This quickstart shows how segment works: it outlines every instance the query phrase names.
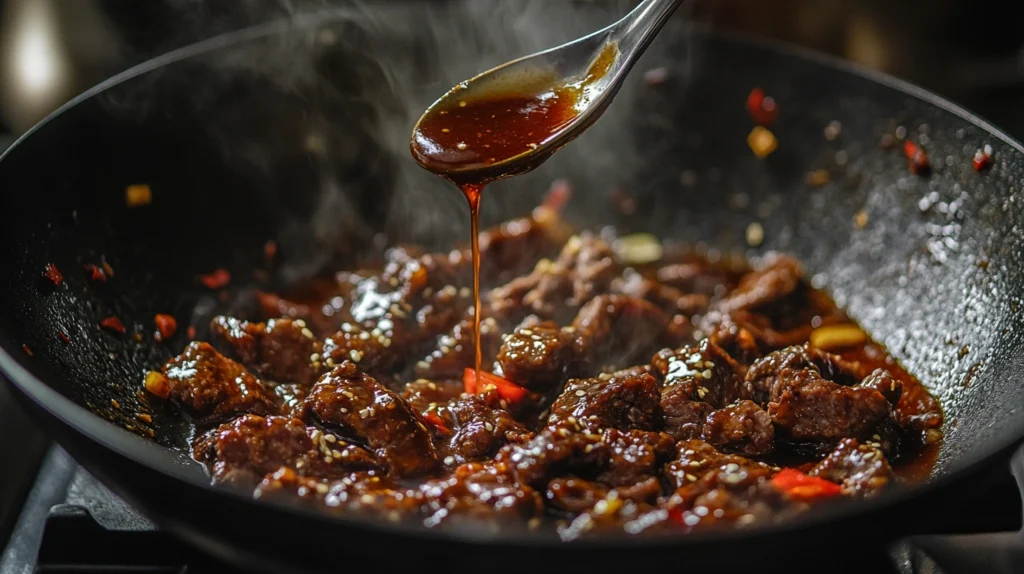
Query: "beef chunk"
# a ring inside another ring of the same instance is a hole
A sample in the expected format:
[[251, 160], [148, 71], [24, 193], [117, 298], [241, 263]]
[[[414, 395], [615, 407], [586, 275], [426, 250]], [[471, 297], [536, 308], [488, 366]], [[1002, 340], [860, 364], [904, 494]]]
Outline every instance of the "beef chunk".
[[574, 477], [563, 477], [552, 480], [548, 485], [545, 496], [549, 505], [559, 510], [575, 513], [584, 512], [591, 509], [601, 500], [606, 498], [610, 492], [614, 490], [616, 498], [641, 503], [654, 504], [662, 492], [660, 483], [656, 477], [651, 477], [636, 483], [621, 487], [611, 488], [603, 484]]
[[765, 355], [770, 349], [762, 347], [757, 338], [747, 329], [736, 325], [730, 321], [726, 321], [717, 325], [707, 336], [710, 341], [720, 347], [742, 367], [745, 373], [750, 366]]
[[168, 380], [171, 399], [178, 403], [188, 413], [201, 422], [216, 421], [247, 413], [263, 415], [279, 413], [280, 408], [275, 396], [266, 390], [261, 382], [240, 364], [221, 355], [208, 343], [193, 341], [186, 348], [182, 354], [170, 360], [164, 367], [163, 371]]
[[646, 301], [620, 295], [600, 295], [589, 301], [579, 312], [571, 325], [579, 335], [585, 356], [602, 367], [610, 365], [615, 366], [633, 364], [650, 356], [660, 345], [668, 320], [665, 314]]
[[278, 416], [262, 417], [254, 415], [245, 415], [215, 429], [196, 442], [194, 449], [194, 458], [207, 463], [216, 482], [245, 483], [253, 484], [264, 475], [284, 466], [295, 467], [302, 475], [337, 476], [355, 470], [377, 468], [374, 457], [361, 448], [313, 428], [308, 428], [298, 420]]
[[460, 396], [465, 388], [462, 380], [433, 381], [421, 379], [406, 384], [401, 396], [418, 412], [422, 413], [431, 408], [437, 408]]
[[938, 428], [942, 422], [942, 413], [940, 404], [928, 391], [924, 385], [918, 383], [905, 386], [896, 408], [897, 419], [901, 427], [906, 430], [914, 430], [922, 432]]
[[290, 418], [301, 418], [303, 413], [303, 402], [308, 393], [309, 387], [303, 384], [293, 383], [281, 384], [273, 385], [272, 390], [279, 400], [281, 404], [281, 414]]
[[834, 442], [847, 437], [864, 439], [871, 436], [880, 424], [892, 420], [893, 414], [891, 405], [881, 393], [871, 388], [842, 386], [822, 378], [817, 370], [809, 369], [796, 370], [784, 369], [778, 374], [778, 380], [785, 389], [777, 399], [768, 404], [768, 413], [775, 425], [794, 441]]
[[321, 346], [303, 320], [281, 319], [272, 319], [264, 323], [244, 321], [219, 315], [211, 321], [211, 332], [233, 351], [232, 355], [263, 379], [284, 383], [289, 382], [310, 385], [316, 380], [320, 372], [316, 358]]
[[501, 368], [504, 378], [526, 388], [537, 391], [548, 390], [560, 384], [568, 377], [577, 375], [581, 370], [578, 363], [581, 354], [575, 329], [570, 327], [560, 328], [552, 322], [545, 322], [526, 328], [518, 328], [504, 339], [497, 356], [497, 362]]
[[626, 431], [633, 429], [653, 430], [661, 426], [660, 395], [656, 379], [648, 373], [634, 375], [604, 375], [589, 379], [573, 379], [568, 382], [565, 389], [553, 403], [548, 425], [568, 424], [574, 426], [578, 424], [588, 429], [613, 428]]
[[860, 383], [855, 386], [874, 389], [882, 394], [892, 405], [897, 405], [902, 395], [903, 390], [903, 386], [901, 382], [892, 377], [890, 373], [884, 369], [878, 368], [870, 374]]
[[727, 314], [737, 310], [752, 310], [780, 300], [794, 292], [802, 279], [803, 272], [799, 263], [791, 257], [783, 255], [773, 255], [766, 258], [761, 268], [744, 276], [736, 287], [717, 303], [716, 309], [721, 312]]
[[606, 535], [616, 533], [638, 534], [642, 532], [650, 532], [672, 530], [672, 524], [667, 511], [658, 509], [650, 504], [622, 498], [619, 491], [612, 490], [591, 508], [580, 514], [568, 525], [559, 527], [558, 534], [563, 541], [570, 541], [593, 535]]
[[435, 412], [453, 433], [441, 450], [446, 467], [491, 456], [507, 443], [526, 443], [534, 434], [512, 418], [508, 412], [490, 403], [494, 395], [465, 395], [444, 406], [437, 408]]
[[884, 455], [879, 449], [869, 445], [863, 445], [854, 439], [843, 439], [832, 452], [808, 473], [812, 476], [817, 476], [842, 485], [844, 494], [855, 496], [871, 496], [880, 492], [888, 485], [896, 480], [894, 473]]
[[657, 475], [658, 471], [672, 452], [675, 441], [668, 434], [635, 430], [624, 432], [614, 429], [606, 429], [602, 434], [601, 442], [609, 448], [609, 459], [606, 466], [597, 476], [597, 481], [614, 486], [626, 486], [636, 484], [650, 477]]
[[683, 262], [671, 263], [659, 267], [656, 273], [657, 280], [662, 284], [673, 287], [685, 293], [692, 293], [701, 294], [708, 297], [720, 295], [719, 291], [724, 287], [728, 289], [733, 288], [741, 275], [737, 270], [728, 269], [720, 265], [713, 265], [703, 260], [696, 260]]
[[292, 468], [282, 467], [264, 477], [253, 493], [254, 498], [260, 500], [299, 500], [322, 509], [335, 510], [348, 515], [357, 514], [380, 517], [393, 521], [420, 515], [423, 502], [423, 495], [415, 489], [404, 488], [374, 472], [357, 472], [336, 480], [325, 480], [303, 477]]
[[681, 441], [676, 447], [677, 457], [665, 467], [665, 476], [678, 487], [664, 506], [676, 517], [678, 524], [687, 530], [706, 527], [725, 522], [741, 526], [773, 520], [786, 503], [770, 485], [773, 468], [737, 455], [722, 454], [702, 440]]
[[649, 302], [668, 314], [680, 314], [687, 316], [704, 313], [710, 304], [710, 298], [706, 295], [698, 293], [685, 293], [674, 287], [646, 277], [633, 269], [629, 268], [624, 270], [621, 277], [614, 280], [611, 287], [612, 293], [624, 295]]
[[329, 427], [339, 428], [342, 433], [365, 442], [389, 468], [392, 475], [398, 477], [421, 475], [437, 468], [437, 457], [428, 432], [419, 418], [401, 398], [371, 377], [359, 371], [354, 363], [346, 361], [321, 378], [314, 386], [305, 402], [306, 417], [312, 417]]
[[693, 400], [703, 401], [717, 408], [721, 408], [737, 400], [750, 399], [753, 395], [752, 386], [744, 379], [742, 368], [718, 346], [705, 339], [696, 346], [682, 348], [675, 351], [666, 349], [659, 352], [652, 358], [652, 367], [662, 378], [664, 389], [679, 387], [686, 396]]
[[660, 405], [664, 415], [664, 431], [669, 434], [676, 440], [685, 440], [698, 438], [702, 436], [705, 420], [712, 411], [714, 407], [702, 401], [691, 400], [691, 393], [685, 385], [674, 385], [663, 388], [661, 398]]
[[783, 371], [812, 370], [819, 374], [821, 378], [846, 386], [854, 385], [862, 378], [861, 367], [858, 363], [846, 361], [835, 355], [813, 348], [807, 345], [789, 347], [769, 354], [754, 363], [747, 372], [746, 380], [753, 388], [759, 402], [776, 401], [790, 385], [790, 381], [780, 376]]
[[[415, 365], [415, 376], [429, 379], [452, 378], [461, 378], [464, 369], [474, 364], [475, 356], [474, 319], [470, 314], [446, 333], [437, 337], [435, 348]], [[481, 322], [481, 352], [483, 365], [489, 364], [498, 352], [501, 336], [497, 322], [492, 318], [483, 318]]]
[[543, 488], [551, 478], [569, 473], [581, 476], [593, 476], [604, 467], [609, 459], [608, 446], [602, 442], [601, 434], [586, 432], [577, 432], [565, 426], [551, 426], [542, 430], [533, 438], [524, 444], [509, 444], [501, 449], [496, 458], [498, 462], [506, 465], [522, 483], [527, 484], [535, 488]]
[[460, 466], [453, 474], [447, 477], [426, 482], [420, 488], [428, 516], [423, 523], [429, 526], [467, 521], [475, 528], [487, 524], [493, 531], [503, 526], [507, 527], [510, 519], [524, 521], [541, 516], [543, 512], [543, 502], [540, 494], [531, 487], [518, 483], [502, 465], [491, 463], [484, 464], [472, 463]]
[[596, 295], [607, 291], [611, 281], [618, 273], [619, 267], [611, 247], [604, 241], [588, 232], [568, 239], [555, 262], [542, 259], [530, 274], [516, 279], [492, 291], [489, 297], [494, 315], [515, 321], [529, 314], [536, 314], [542, 318], [562, 323], [567, 320], [575, 310]]
[[555, 479], [548, 483], [545, 495], [549, 504], [555, 508], [563, 511], [575, 513], [583, 512], [592, 508], [600, 500], [606, 497], [610, 489], [604, 485], [574, 477], [564, 477]]
[[749, 400], [743, 400], [710, 413], [707, 417], [703, 429], [704, 440], [720, 449], [748, 455], [763, 455], [772, 452], [774, 445], [774, 430], [770, 416], [755, 403]]

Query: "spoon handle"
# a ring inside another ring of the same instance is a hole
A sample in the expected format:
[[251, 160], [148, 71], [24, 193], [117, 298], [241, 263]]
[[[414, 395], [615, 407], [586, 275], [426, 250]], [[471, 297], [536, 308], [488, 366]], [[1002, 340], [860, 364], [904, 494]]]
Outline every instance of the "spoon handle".
[[612, 35], [614, 39], [618, 42], [621, 53], [629, 54], [633, 60], [639, 57], [682, 2], [684, 0], [643, 0], [637, 7], [620, 21]]

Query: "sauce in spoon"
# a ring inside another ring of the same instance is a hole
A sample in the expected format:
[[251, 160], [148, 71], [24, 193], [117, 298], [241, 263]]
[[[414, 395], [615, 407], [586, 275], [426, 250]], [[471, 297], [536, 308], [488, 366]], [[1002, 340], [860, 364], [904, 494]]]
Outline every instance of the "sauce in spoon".
[[495, 180], [531, 171], [545, 161], [555, 150], [547, 150], [543, 153], [531, 153], [547, 143], [577, 117], [588, 101], [588, 86], [605, 76], [615, 62], [618, 52], [616, 44], [607, 44], [582, 78], [572, 83], [539, 89], [496, 91], [482, 95], [460, 97], [466, 90], [464, 84], [456, 87], [424, 113], [414, 129], [410, 145], [413, 156], [423, 167], [453, 182], [463, 192], [469, 203], [471, 219], [473, 270], [475, 358], [474, 368], [478, 375], [481, 365], [480, 327], [481, 317], [478, 218], [482, 191], [487, 184]]

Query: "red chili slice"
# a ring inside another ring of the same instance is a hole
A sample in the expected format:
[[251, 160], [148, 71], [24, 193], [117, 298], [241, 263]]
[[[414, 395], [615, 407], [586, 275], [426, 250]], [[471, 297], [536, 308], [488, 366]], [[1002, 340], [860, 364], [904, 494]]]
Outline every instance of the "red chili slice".
[[190, 325], [187, 329], [186, 333], [187, 337], [190, 341], [194, 339], [195, 339], [197, 333], [195, 327]]
[[908, 140], [904, 142], [904, 153], [908, 161], [908, 166], [911, 172], [918, 175], [923, 175], [929, 170], [929, 161], [925, 151], [912, 141]]
[[104, 328], [122, 334], [126, 332], [126, 328], [119, 318], [115, 316], [104, 318], [104, 319], [100, 321], [100, 325]]
[[992, 147], [986, 144], [983, 149], [978, 149], [972, 159], [972, 166], [976, 172], [982, 171], [991, 165]]
[[166, 340], [173, 336], [177, 328], [177, 324], [176, 320], [173, 316], [166, 314], [156, 314], [154, 320], [157, 330], [158, 340]]
[[66, 344], [70, 344], [72, 342], [71, 341], [68, 335], [61, 331], [57, 331], [57, 335], [60, 340]]
[[429, 411], [422, 415], [423, 420], [435, 428], [441, 435], [450, 435], [451, 431], [445, 424], [443, 420], [436, 411]]
[[746, 104], [747, 109], [751, 116], [757, 124], [767, 127], [771, 125], [777, 120], [778, 114], [778, 108], [774, 99], [770, 96], [766, 96], [763, 90], [759, 87], [753, 89], [748, 96]]
[[230, 272], [222, 268], [220, 268], [210, 273], [200, 276], [200, 281], [209, 289], [213, 290], [220, 289], [227, 286], [230, 282], [231, 278]]
[[520, 386], [495, 375], [484, 371], [480, 371], [480, 380], [478, 380], [474, 369], [470, 368], [466, 368], [464, 372], [464, 389], [467, 393], [474, 394], [481, 392], [489, 385], [493, 386], [499, 396], [511, 404], [517, 403], [525, 397], [527, 390]]
[[48, 263], [45, 267], [43, 275], [56, 286], [62, 285], [63, 281], [63, 277], [57, 266], [52, 263]]
[[89, 275], [89, 280], [96, 282], [105, 282], [107, 279], [105, 272], [99, 267], [93, 264], [89, 264], [84, 267], [86, 271]]
[[792, 468], [785, 468], [775, 475], [771, 481], [773, 486], [791, 498], [806, 502], [841, 495], [841, 487], [837, 484], [818, 477], [813, 477]]

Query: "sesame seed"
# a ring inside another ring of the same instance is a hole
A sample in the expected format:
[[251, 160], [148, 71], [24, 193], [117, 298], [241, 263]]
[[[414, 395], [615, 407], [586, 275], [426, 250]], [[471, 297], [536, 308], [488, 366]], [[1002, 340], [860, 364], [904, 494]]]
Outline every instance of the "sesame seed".
[[558, 431], [559, 436], [565, 438], [569, 437], [571, 433], [570, 432], [569, 430], [564, 428], [559, 428]]
[[330, 357], [326, 359], [325, 363], [327, 367], [332, 368], [336, 365], [335, 364], [334, 359]]
[[422, 360], [417, 362], [416, 367], [422, 369], [429, 369], [431, 365], [427, 362]]
[[706, 369], [708, 370], [705, 370], [701, 373], [704, 378], [709, 379], [712, 377], [712, 372], [710, 369]]
[[352, 328], [351, 324], [347, 323], [343, 323], [341, 327], [342, 331], [346, 333], [347, 333], [351, 332]]
[[362, 358], [362, 353], [356, 350], [351, 350], [349, 354], [350, 357], [352, 361], [358, 363]]
[[695, 454], [695, 451], [691, 449], [688, 449], [684, 451], [684, 455], [691, 455]]
[[368, 408], [364, 408], [359, 411], [359, 414], [360, 418], [364, 419], [368, 417], [370, 413], [369, 409]]
[[327, 485], [322, 483], [317, 483], [316, 488], [317, 492], [322, 495], [328, 493], [329, 489]]
[[738, 464], [734, 463], [730, 463], [725, 466], [725, 471], [729, 473], [733, 473], [738, 471], [740, 467], [739, 466]]
[[358, 336], [360, 340], [367, 340], [370, 338], [370, 334], [364, 331], [362, 331]]
[[324, 436], [325, 440], [330, 443], [336, 443], [337, 441], [337, 437], [332, 434], [328, 434]]
[[687, 473], [686, 472], [685, 477], [686, 479], [692, 482], [696, 481], [697, 479], [697, 477], [691, 474]]
[[582, 397], [586, 395], [586, 393], [584, 390], [580, 389], [575, 391], [575, 395], [578, 397]]
[[343, 457], [341, 452], [337, 450], [332, 450], [331, 453], [333, 457], [339, 459]]
[[485, 422], [484, 426], [487, 431], [490, 432], [494, 430], [494, 429], [493, 425], [489, 422]]
[[334, 462], [333, 457], [328, 455], [329, 456], [325, 456], [323, 460], [324, 460], [325, 463], [330, 464]]
[[310, 356], [310, 360], [313, 362], [317, 362], [319, 361], [321, 357], [319, 353], [312, 353]]
[[697, 461], [690, 461], [688, 464], [689, 467], [695, 468], [699, 468], [702, 466], [701, 462]]
[[365, 504], [372, 504], [375, 502], [375, 498], [371, 495], [369, 494], [365, 494], [361, 496], [360, 501]]
[[449, 455], [450, 456], [445, 457], [444, 461], [443, 461], [445, 465], [452, 465], [455, 461], [454, 457]]
[[387, 338], [383, 340], [382, 345], [386, 348], [390, 347], [392, 340], [389, 338]]

